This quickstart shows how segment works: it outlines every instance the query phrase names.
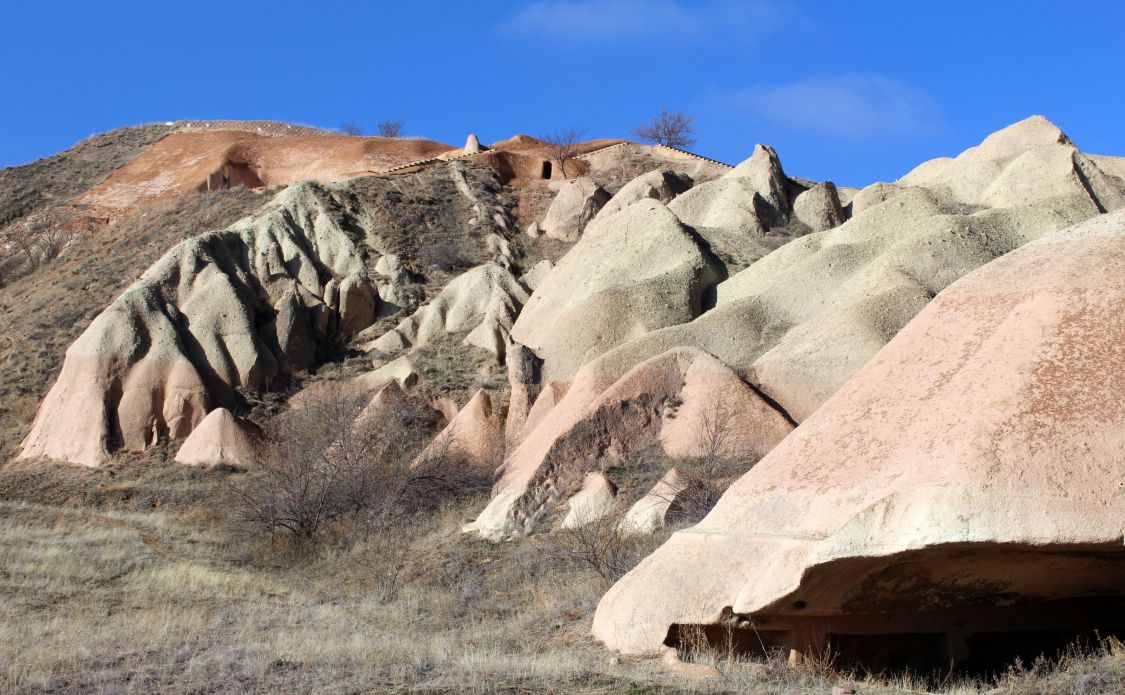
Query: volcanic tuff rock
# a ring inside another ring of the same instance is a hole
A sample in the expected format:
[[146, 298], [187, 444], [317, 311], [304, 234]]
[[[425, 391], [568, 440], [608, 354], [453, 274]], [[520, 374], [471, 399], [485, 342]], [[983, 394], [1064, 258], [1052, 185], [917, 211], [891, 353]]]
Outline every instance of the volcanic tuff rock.
[[565, 529], [578, 527], [593, 523], [606, 516], [612, 512], [616, 501], [617, 487], [601, 473], [592, 471], [585, 474], [581, 488], [567, 501], [568, 511], [561, 523], [560, 527]]
[[628, 339], [662, 327], [688, 321], [702, 313], [705, 293], [721, 278], [717, 265], [692, 234], [660, 201], [643, 200], [608, 218], [598, 219], [546, 277], [531, 296], [512, 329], [512, 339], [531, 348], [544, 362], [543, 379], [569, 378], [584, 363]]
[[1095, 218], [1017, 249], [952, 283], [807, 421], [729, 489], [711, 513], [697, 526], [679, 532], [605, 595], [594, 619], [594, 634], [613, 648], [634, 653], [657, 653], [674, 624], [715, 624], [726, 609], [728, 624], [751, 622], [786, 632], [794, 649], [815, 649], [846, 620], [851, 633], [956, 631], [966, 637], [979, 630], [1073, 628], [1073, 611], [1018, 607], [1020, 602], [1120, 596], [1121, 519], [1125, 513], [1125, 408], [1120, 397], [1125, 379], [1125, 211]]
[[609, 194], [588, 177], [578, 177], [564, 183], [554, 198], [540, 227], [548, 237], [571, 242], [578, 240], [587, 224], [610, 199]]
[[436, 456], [450, 457], [467, 466], [490, 472], [496, 467], [498, 456], [502, 451], [503, 437], [503, 420], [494, 410], [491, 397], [488, 391], [481, 389], [476, 392], [466, 405], [450, 419], [449, 423], [419, 457], [420, 461]]
[[676, 468], [672, 468], [653, 487], [647, 494], [635, 503], [625, 514], [620, 524], [621, 530], [631, 533], [651, 533], [665, 525], [678, 508], [678, 502], [682, 495], [691, 491], [692, 482], [685, 479]]
[[[1111, 197], [1108, 193], [1096, 198], [1078, 183], [1074, 165], [1068, 164], [1057, 169], [1036, 171], [1034, 189], [1047, 197], [1026, 197], [1014, 207], [976, 207], [955, 198], [949, 188], [877, 184], [873, 187], [890, 193], [885, 201], [864, 210], [839, 227], [796, 239], [718, 285], [716, 306], [691, 322], [654, 331], [618, 346], [599, 358], [603, 368], [621, 374], [640, 361], [676, 346], [693, 344], [739, 370], [799, 422], [808, 416], [864, 364], [939, 291], [968, 272], [1024, 244], [1094, 215]], [[1059, 144], [1053, 131], [1039, 131], [1040, 140], [1018, 137], [1023, 154], [1013, 154], [1013, 145], [1002, 130], [952, 163], [968, 156], [970, 171], [979, 171], [981, 158], [995, 154], [988, 171], [1017, 188], [1021, 181], [1006, 166], [1037, 150], [1063, 150], [1067, 161], [1088, 159], [1071, 144]], [[1125, 182], [1106, 174], [1104, 184], [1125, 192]], [[1026, 136], [1023, 122], [1010, 128]], [[991, 185], [978, 177], [978, 188]]]
[[662, 169], [640, 175], [625, 185], [601, 208], [596, 217], [608, 217], [637, 202], [649, 198], [654, 199], [666, 204], [670, 202], [677, 196], [693, 186], [693, 180], [685, 174], [680, 174], [668, 169]]
[[[43, 456], [97, 466], [119, 447], [141, 451], [163, 437], [186, 437], [212, 408], [234, 406], [237, 388], [260, 389], [287, 372], [303, 370], [325, 349], [372, 322], [379, 309], [378, 284], [404, 282], [399, 262], [375, 263], [377, 255], [393, 248], [399, 255], [410, 250], [400, 218], [405, 211], [419, 216], [414, 222], [449, 236], [441, 224], [461, 227], [470, 207], [491, 203], [488, 176], [460, 168], [456, 182], [445, 171], [412, 175], [420, 192], [442, 192], [443, 204], [422, 206], [396, 192], [399, 184], [371, 178], [324, 186], [301, 182], [282, 191], [256, 215], [224, 229], [204, 233], [179, 243], [96, 318], [69, 350], [58, 380], [41, 405], [23, 446], [23, 457]], [[472, 202], [456, 194], [457, 185], [471, 188]], [[369, 265], [389, 271], [395, 278], [368, 272]], [[494, 339], [492, 326], [480, 341]], [[513, 291], [524, 292], [512, 278]]]
[[468, 345], [475, 345], [493, 353], [502, 361], [509, 341], [509, 333], [522, 307], [528, 300], [527, 291], [508, 270], [495, 263], [488, 263], [472, 269], [455, 278], [431, 301], [406, 318], [393, 329], [362, 345], [365, 350], [377, 350], [384, 353], [394, 353], [426, 344], [433, 335], [440, 332], [469, 332], [463, 342]]
[[504, 463], [494, 497], [469, 528], [495, 540], [527, 532], [556, 506], [563, 491], [581, 479], [601, 455], [621, 456], [655, 438], [670, 456], [690, 456], [698, 453], [700, 424], [712, 403], [724, 402], [737, 414], [731, 426], [742, 434], [746, 459], [755, 460], [783, 439], [793, 426], [730, 370], [705, 352], [683, 347], [654, 357], [619, 377], [598, 370], [596, 362], [580, 370], [563, 397], [557, 398], [557, 383], [548, 384], [536, 403], [549, 399], [548, 414], [535, 422], [529, 417], [523, 438]]
[[176, 462], [198, 465], [208, 465], [227, 464], [242, 466], [250, 465], [254, 461], [256, 452], [256, 442], [261, 434], [258, 428], [251, 423], [235, 416], [225, 408], [216, 408], [209, 413], [183, 442], [175, 457]]

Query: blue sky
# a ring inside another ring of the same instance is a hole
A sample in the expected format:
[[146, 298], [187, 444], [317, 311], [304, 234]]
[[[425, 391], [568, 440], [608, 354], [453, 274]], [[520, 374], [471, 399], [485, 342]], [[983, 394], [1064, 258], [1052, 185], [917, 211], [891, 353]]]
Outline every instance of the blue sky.
[[895, 179], [926, 158], [955, 154], [1002, 126], [1038, 112], [1058, 123], [1086, 152], [1125, 155], [1125, 2], [785, 2], [778, 0], [552, 0], [521, 2], [413, 0], [406, 2], [52, 2], [8, 2], [0, 12], [0, 167], [18, 164], [59, 151], [89, 135], [123, 125], [186, 118], [274, 119], [330, 127], [352, 120], [372, 127], [382, 119], [403, 119], [408, 133], [460, 145], [471, 130], [485, 142], [524, 132], [534, 135], [571, 125], [587, 128], [591, 137], [628, 137], [633, 127], [665, 106], [694, 115], [700, 153], [735, 163], [748, 155], [757, 141], [774, 145], [788, 174], [852, 185]]

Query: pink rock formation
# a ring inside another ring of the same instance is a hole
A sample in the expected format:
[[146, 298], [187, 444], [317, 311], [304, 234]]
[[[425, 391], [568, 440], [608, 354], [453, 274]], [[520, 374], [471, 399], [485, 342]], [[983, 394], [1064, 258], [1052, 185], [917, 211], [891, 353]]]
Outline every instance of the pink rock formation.
[[457, 412], [446, 427], [420, 455], [420, 460], [436, 456], [446, 456], [462, 462], [469, 467], [485, 469], [489, 472], [496, 468], [498, 455], [502, 453], [503, 435], [503, 421], [493, 410], [491, 397], [488, 391], [482, 389], [477, 391], [464, 408]]
[[244, 466], [252, 464], [255, 457], [255, 443], [260, 434], [259, 430], [254, 424], [235, 416], [226, 408], [216, 408], [206, 416], [184, 441], [175, 457], [176, 462], [197, 465], [205, 465], [230, 464]]
[[937, 656], [959, 661], [971, 657], [971, 634], [1003, 630], [1076, 629], [1098, 619], [1121, 620], [1120, 611], [1097, 600], [1125, 596], [1125, 559], [1121, 521], [1125, 514], [1125, 256], [1125, 211], [1101, 216], [1018, 249], [951, 284], [798, 429], [733, 485], [701, 524], [678, 533], [605, 594], [594, 619], [594, 634], [612, 648], [631, 653], [658, 653], [683, 625], [719, 625], [800, 651], [857, 642], [865, 635], [923, 633], [935, 636]]
[[684, 493], [689, 490], [691, 483], [682, 476], [676, 468], [672, 468], [665, 475], [651, 490], [628, 510], [622, 520], [620, 527], [623, 531], [634, 533], [650, 533], [664, 526], [668, 520], [669, 515], [675, 510], [678, 501]]
[[564, 529], [580, 527], [597, 521], [612, 513], [616, 500], [617, 488], [603, 473], [591, 471], [585, 474], [580, 489], [567, 500], [567, 513], [559, 526]]
[[[564, 490], [573, 487], [599, 455], [622, 455], [635, 446], [658, 438], [667, 452], [686, 453], [696, 450], [699, 420], [708, 404], [718, 399], [736, 408], [737, 416], [732, 424], [743, 436], [745, 455], [755, 459], [771, 449], [791, 431], [791, 424], [727, 367], [708, 354], [693, 348], [677, 348], [645, 361], [617, 379], [592, 365], [580, 371], [565, 395], [511, 453], [504, 466], [496, 494], [469, 529], [495, 539], [524, 533], [554, 508]], [[540, 396], [540, 400], [552, 393], [549, 389]]]

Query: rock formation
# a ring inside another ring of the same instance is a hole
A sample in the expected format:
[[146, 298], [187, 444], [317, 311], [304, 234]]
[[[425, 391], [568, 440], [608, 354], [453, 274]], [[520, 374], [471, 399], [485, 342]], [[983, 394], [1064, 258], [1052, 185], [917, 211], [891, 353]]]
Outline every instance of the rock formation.
[[706, 295], [721, 277], [719, 267], [691, 232], [664, 205], [654, 200], [643, 200], [610, 217], [598, 220], [535, 290], [512, 329], [512, 339], [531, 348], [544, 362], [544, 379], [568, 378], [583, 364], [628, 339], [662, 327], [686, 322], [702, 313]]
[[564, 241], [573, 242], [578, 240], [587, 224], [610, 199], [609, 194], [588, 177], [578, 177], [567, 181], [560, 188], [549, 208], [545, 217], [540, 226], [546, 236]]
[[256, 451], [256, 442], [261, 434], [258, 428], [251, 423], [235, 416], [225, 408], [216, 408], [207, 415], [183, 442], [175, 457], [176, 462], [206, 466], [224, 464], [239, 466], [249, 466], [254, 462]]
[[488, 391], [482, 389], [477, 391], [467, 404], [450, 419], [449, 423], [418, 458], [423, 459], [440, 456], [451, 458], [469, 467], [489, 473], [496, 467], [498, 455], [502, 453], [503, 437], [503, 420], [493, 409], [492, 400]]
[[[975, 633], [1080, 629], [1122, 623], [1122, 517], [1125, 512], [1125, 412], [1120, 395], [1125, 388], [1125, 211], [1096, 218], [1017, 249], [952, 283], [811, 417], [728, 490], [713, 511], [698, 525], [680, 532], [609, 591], [594, 617], [594, 634], [612, 648], [632, 653], [658, 653], [683, 625], [719, 625], [800, 651], [859, 649], [876, 635], [928, 633], [927, 650], [939, 662], [972, 662]], [[903, 651], [893, 639], [877, 643], [893, 655]]]
[[528, 301], [527, 292], [518, 280], [505, 268], [495, 263], [488, 263], [467, 271], [453, 280], [431, 301], [406, 318], [393, 329], [372, 340], [362, 344], [363, 349], [392, 354], [426, 344], [431, 337], [439, 332], [468, 333], [464, 340], [464, 344], [477, 346], [494, 353], [502, 362], [509, 339], [509, 334], [523, 305]]
[[666, 169], [662, 169], [642, 174], [625, 185], [601, 208], [595, 217], [608, 217], [641, 200], [654, 199], [666, 204], [691, 187], [694, 183], [689, 176]]
[[[530, 415], [525, 433], [504, 464], [496, 495], [469, 528], [495, 539], [521, 534], [532, 528], [556, 506], [563, 491], [583, 478], [601, 455], [619, 457], [655, 439], [670, 456], [692, 455], [697, 449], [699, 424], [708, 406], [717, 399], [730, 405], [737, 415], [731, 426], [743, 435], [745, 457], [751, 462], [771, 449], [791, 431], [792, 425], [729, 369], [702, 351], [681, 347], [641, 363], [620, 378], [600, 371], [594, 363], [582, 369], [548, 415], [533, 424]], [[554, 388], [545, 388], [536, 403], [557, 398]]]
[[585, 474], [581, 488], [567, 500], [567, 513], [559, 526], [564, 529], [578, 527], [593, 523], [603, 518], [611, 513], [615, 504], [617, 491], [616, 486], [602, 474], [592, 471]]
[[688, 491], [692, 483], [684, 478], [674, 467], [643, 497], [631, 506], [622, 519], [620, 527], [623, 531], [633, 533], [651, 533], [664, 526], [676, 512], [678, 499]]

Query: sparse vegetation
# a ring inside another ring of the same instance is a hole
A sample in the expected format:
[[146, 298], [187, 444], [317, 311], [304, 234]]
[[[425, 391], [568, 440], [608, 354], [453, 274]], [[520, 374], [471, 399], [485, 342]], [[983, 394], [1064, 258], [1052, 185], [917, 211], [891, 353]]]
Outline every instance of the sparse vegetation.
[[380, 137], [391, 138], [398, 138], [402, 137], [405, 123], [401, 120], [385, 120], [377, 124], [376, 135]]
[[666, 108], [662, 108], [660, 114], [647, 123], [637, 127], [634, 132], [635, 136], [643, 141], [672, 147], [681, 148], [689, 147], [696, 142], [693, 136], [694, 130], [691, 117], [685, 114], [671, 111]]
[[567, 165], [576, 158], [579, 152], [578, 144], [588, 131], [572, 126], [566, 129], [543, 134], [542, 139], [550, 144], [550, 157], [558, 167], [564, 178], [568, 178], [567, 173]]
[[353, 121], [349, 121], [340, 125], [339, 132], [345, 135], [354, 136], [359, 136], [363, 135], [364, 129], [362, 125]]

